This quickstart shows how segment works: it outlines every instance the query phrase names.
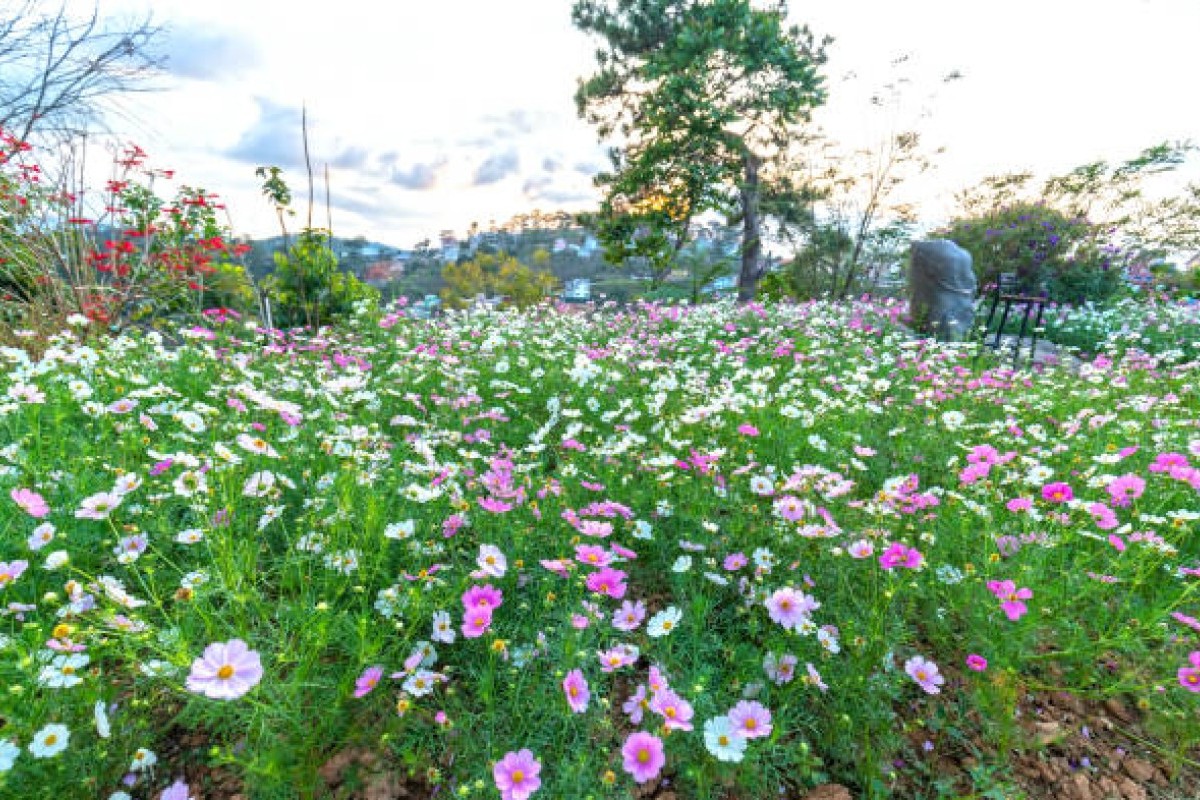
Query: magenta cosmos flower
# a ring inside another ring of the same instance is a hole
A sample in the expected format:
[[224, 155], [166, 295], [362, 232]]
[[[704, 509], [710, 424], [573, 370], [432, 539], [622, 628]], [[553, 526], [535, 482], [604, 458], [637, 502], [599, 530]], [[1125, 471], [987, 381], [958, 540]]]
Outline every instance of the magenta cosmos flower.
[[187, 689], [214, 699], [226, 700], [241, 697], [262, 680], [263, 670], [259, 654], [249, 649], [245, 642], [234, 638], [227, 643], [213, 643], [208, 646], [201, 657], [194, 660], [186, 684]]
[[920, 568], [923, 563], [923, 556], [919, 551], [902, 543], [896, 542], [891, 544], [879, 558], [880, 566], [886, 570], [902, 567], [915, 570]]
[[10, 491], [10, 497], [21, 509], [34, 518], [43, 518], [49, 513], [49, 507], [41, 495], [31, 490], [23, 488], [17, 488]]
[[1053, 482], [1043, 486], [1042, 491], [1042, 496], [1044, 500], [1054, 503], [1065, 503], [1074, 499], [1074, 494], [1072, 489], [1068, 484], [1061, 482]]
[[966, 666], [970, 669], [977, 672], [982, 672], [986, 670], [988, 666], [988, 662], [983, 656], [976, 654], [969, 654], [966, 658]]
[[657, 737], [645, 732], [635, 732], [628, 737], [622, 748], [623, 766], [626, 772], [632, 776], [637, 783], [642, 784], [657, 777], [665, 764], [663, 742]]
[[1027, 606], [1023, 601], [1032, 598], [1033, 594], [1030, 589], [1023, 587], [1018, 589], [1012, 580], [1003, 581], [989, 581], [986, 586], [996, 597], [1002, 601], [1001, 608], [1011, 621], [1016, 621], [1028, 612]]
[[541, 765], [534, 757], [530, 750], [524, 749], [516, 752], [508, 752], [493, 768], [493, 774], [496, 786], [500, 791], [502, 800], [525, 800], [540, 788], [541, 782], [539, 776]]
[[770, 711], [760, 703], [753, 701], [743, 701], [737, 703], [730, 711], [727, 716], [733, 725], [736, 733], [746, 739], [766, 737], [770, 735], [773, 729]]
[[615, 599], [623, 598], [627, 590], [625, 582], [626, 572], [609, 567], [605, 567], [587, 576], [586, 582], [587, 588], [591, 591], [606, 595]]
[[939, 668], [934, 662], [928, 661], [920, 656], [914, 656], [905, 662], [904, 668], [907, 674], [920, 685], [923, 690], [930, 694], [937, 694], [941, 691], [939, 686], [944, 684], [945, 680], [940, 674]]
[[568, 704], [573, 713], [582, 713], [586, 711], [589, 703], [590, 695], [589, 685], [580, 669], [575, 669], [568, 673], [562, 684]]
[[484, 609], [490, 614], [492, 610], [502, 605], [503, 599], [502, 592], [489, 584], [481, 586], [475, 585], [469, 588], [461, 598], [465, 609]]
[[1178, 678], [1180, 685], [1192, 692], [1200, 692], [1200, 651], [1194, 651], [1189, 654], [1188, 659], [1190, 666], [1178, 669]]

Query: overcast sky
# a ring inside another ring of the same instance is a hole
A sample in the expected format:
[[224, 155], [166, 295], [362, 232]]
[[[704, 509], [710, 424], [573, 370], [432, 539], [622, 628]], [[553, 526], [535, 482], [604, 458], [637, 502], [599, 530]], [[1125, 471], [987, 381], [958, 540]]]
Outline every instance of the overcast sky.
[[[463, 233], [473, 220], [484, 226], [535, 208], [579, 210], [597, 203], [591, 178], [605, 163], [605, 148], [574, 112], [575, 81], [593, 70], [595, 45], [570, 25], [570, 0], [343, 0], [314, 3], [277, 0], [99, 0], [102, 14], [124, 16], [150, 13], [169, 30], [162, 46], [169, 60], [161, 91], [133, 103], [119, 129], [147, 149], [154, 165], [176, 169], [177, 181], [218, 191], [229, 204], [235, 231], [266, 235], [275, 229], [274, 213], [259, 192], [255, 166], [279, 164], [299, 197], [304, 191], [299, 109], [307, 104], [314, 165], [331, 167], [334, 232], [367, 237], [405, 247], [447, 228]], [[988, 174], [1028, 169], [1044, 175], [1099, 158], [1125, 160], [1155, 142], [1200, 137], [1199, 60], [1200, 0], [1007, 0], [1001, 4], [950, 0], [791, 0], [791, 15], [818, 34], [834, 36], [827, 68], [830, 102], [817, 119], [835, 138], [857, 143], [915, 122], [929, 144], [946, 146], [935, 175], [911, 188], [929, 219], [948, 214], [953, 193]], [[901, 74], [911, 79], [901, 110], [883, 115], [866, 101], [872, 91]], [[894, 58], [912, 54], [902, 73], [890, 66]], [[956, 69], [964, 78], [944, 86], [939, 79]], [[73, 8], [91, 9], [92, 0], [69, 0]], [[1195, 158], [1187, 166], [1189, 176], [1200, 177]]]

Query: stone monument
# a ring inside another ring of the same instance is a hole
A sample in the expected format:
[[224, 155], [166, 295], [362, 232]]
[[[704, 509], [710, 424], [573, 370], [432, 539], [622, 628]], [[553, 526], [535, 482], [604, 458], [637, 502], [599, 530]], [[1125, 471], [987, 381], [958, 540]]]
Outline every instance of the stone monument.
[[932, 239], [912, 243], [909, 277], [910, 314], [914, 329], [920, 333], [933, 336], [940, 341], [962, 341], [973, 327], [975, 296], [978, 287], [970, 253], [952, 241], [945, 239]]

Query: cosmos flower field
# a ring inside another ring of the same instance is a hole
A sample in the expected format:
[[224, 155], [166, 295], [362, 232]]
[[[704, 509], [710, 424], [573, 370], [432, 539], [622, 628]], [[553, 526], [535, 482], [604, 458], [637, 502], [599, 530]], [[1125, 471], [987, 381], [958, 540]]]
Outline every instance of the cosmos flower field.
[[[583, 798], [666, 797], [738, 800], [803, 796], [807, 788], [835, 780], [863, 796], [961, 796], [1006, 786], [1009, 755], [1030, 746], [1022, 698], [1045, 690], [1136, 707], [1156, 754], [1186, 760], [1200, 740], [1200, 364], [1186, 348], [1147, 354], [1129, 346], [1073, 365], [1015, 372], [989, 355], [912, 338], [896, 305], [814, 304], [550, 310], [410, 320], [401, 308], [362, 311], [348, 325], [315, 334], [270, 332], [221, 316], [173, 341], [151, 334], [88, 338], [86, 325], [62, 333], [46, 351], [0, 350], [0, 796], [157, 798], [220, 797], [212, 776], [232, 776], [246, 798], [328, 796], [321, 768], [346, 749], [369, 754], [421, 797]], [[971, 787], [939, 783], [939, 758], [972, 758]]]

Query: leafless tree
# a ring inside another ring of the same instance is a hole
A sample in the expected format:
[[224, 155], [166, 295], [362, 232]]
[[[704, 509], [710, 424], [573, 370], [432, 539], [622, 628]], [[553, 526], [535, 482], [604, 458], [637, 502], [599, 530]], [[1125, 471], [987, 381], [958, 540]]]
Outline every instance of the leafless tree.
[[114, 102], [120, 95], [152, 88], [151, 79], [160, 71], [162, 59], [154, 53], [153, 45], [163, 30], [148, 16], [139, 20], [120, 21], [101, 18], [98, 2], [89, 14], [78, 16], [71, 14], [64, 0], [52, 11], [40, 0], [0, 1], [0, 127], [25, 141], [34, 136], [63, 136], [102, 122], [104, 112], [114, 110]]

